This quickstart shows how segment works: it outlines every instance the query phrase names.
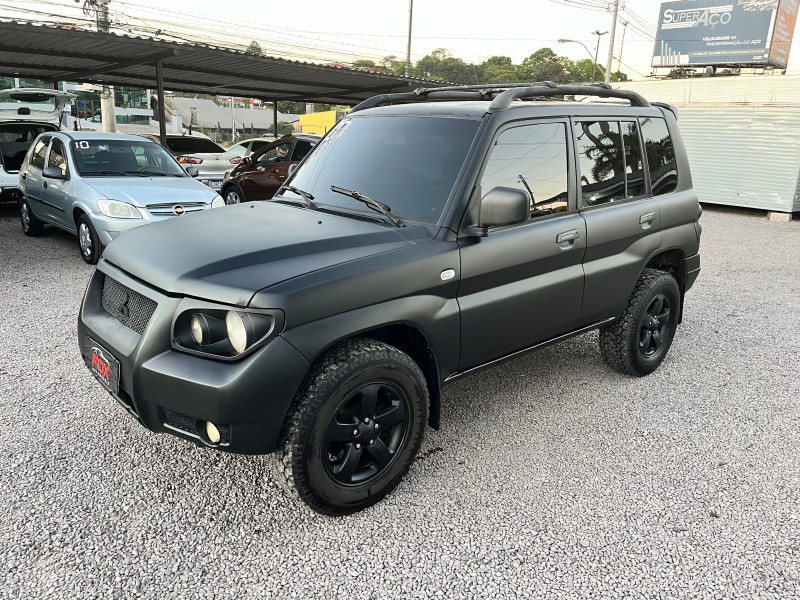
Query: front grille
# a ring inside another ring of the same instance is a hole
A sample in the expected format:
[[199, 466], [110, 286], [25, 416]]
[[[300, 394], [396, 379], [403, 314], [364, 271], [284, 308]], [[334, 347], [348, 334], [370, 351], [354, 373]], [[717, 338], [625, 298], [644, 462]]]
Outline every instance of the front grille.
[[207, 204], [200, 202], [188, 202], [186, 203], [177, 203], [151, 204], [147, 206], [147, 210], [154, 216], [174, 216], [178, 215], [175, 210], [178, 205], [184, 210], [180, 214], [184, 214], [204, 210], [207, 206]]
[[[199, 435], [197, 424], [199, 420], [165, 408], [162, 408], [163, 418], [164, 424], [193, 435]], [[220, 444], [228, 444], [230, 441], [230, 425], [216, 425], [220, 433]]]
[[157, 306], [155, 301], [127, 287], [107, 275], [104, 279], [102, 295], [102, 305], [107, 312], [121, 323], [137, 333], [142, 335]]

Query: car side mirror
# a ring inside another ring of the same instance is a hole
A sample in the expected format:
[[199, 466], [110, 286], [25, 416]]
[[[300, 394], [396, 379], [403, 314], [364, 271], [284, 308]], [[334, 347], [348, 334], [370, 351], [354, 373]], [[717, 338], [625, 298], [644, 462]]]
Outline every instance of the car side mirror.
[[288, 175], [290, 176], [295, 172], [297, 168], [299, 163], [293, 163], [289, 165], [288, 170]]
[[525, 191], [509, 187], [499, 186], [490, 190], [481, 200], [478, 224], [467, 229], [467, 233], [473, 236], [483, 237], [487, 235], [490, 227], [502, 226], [520, 223], [527, 221], [530, 215], [530, 197]]
[[45, 178], [51, 179], [66, 180], [67, 176], [59, 167], [47, 167], [43, 170], [42, 175]]
[[186, 172], [189, 176], [190, 176], [194, 178], [198, 177], [199, 173], [199, 170], [194, 166], [190, 166], [185, 168]]

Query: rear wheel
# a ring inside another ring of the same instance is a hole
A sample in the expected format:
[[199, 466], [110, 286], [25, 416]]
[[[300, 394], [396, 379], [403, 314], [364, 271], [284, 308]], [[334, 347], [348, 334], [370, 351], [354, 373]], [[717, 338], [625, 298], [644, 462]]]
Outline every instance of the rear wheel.
[[88, 215], [82, 214], [78, 221], [78, 239], [82, 258], [89, 264], [93, 265], [97, 263], [103, 251], [103, 246], [100, 241], [97, 233]]
[[232, 185], [226, 189], [223, 193], [223, 197], [227, 205], [238, 204], [244, 202], [244, 196], [240, 188], [234, 185]]
[[408, 470], [419, 448], [424, 431], [428, 402], [428, 390], [423, 374], [412, 359], [394, 347], [374, 340], [360, 339], [346, 342], [334, 348], [315, 364], [295, 399], [280, 448], [276, 455], [280, 478], [292, 494], [321, 514], [344, 515], [363, 509], [379, 501], [395, 487]]
[[669, 273], [651, 269], [645, 269], [638, 281], [619, 319], [610, 325], [601, 329], [599, 338], [601, 353], [606, 363], [615, 370], [636, 376], [641, 376], [651, 373], [661, 364], [668, 352], [676, 331], [680, 309], [680, 292], [675, 278]]
[[26, 197], [22, 196], [19, 201], [20, 217], [23, 233], [26, 235], [34, 237], [39, 236], [43, 233], [43, 222], [34, 215], [31, 209]]

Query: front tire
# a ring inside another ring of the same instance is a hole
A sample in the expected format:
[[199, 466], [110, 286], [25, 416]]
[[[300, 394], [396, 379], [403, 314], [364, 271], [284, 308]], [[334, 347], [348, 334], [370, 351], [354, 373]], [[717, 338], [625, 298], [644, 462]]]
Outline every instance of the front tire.
[[20, 217], [23, 233], [28, 236], [37, 237], [43, 233], [43, 222], [34, 215], [31, 209], [26, 197], [22, 196], [19, 201]]
[[88, 215], [82, 214], [78, 220], [78, 239], [81, 256], [85, 262], [91, 265], [96, 265], [103, 251], [103, 246], [95, 229]]
[[245, 201], [243, 193], [240, 188], [234, 185], [232, 185], [223, 192], [223, 197], [225, 201], [226, 205], [230, 205], [243, 203]]
[[599, 341], [602, 357], [612, 369], [634, 376], [643, 376], [655, 371], [667, 355], [677, 328], [681, 299], [679, 288], [675, 279], [670, 273], [652, 269], [645, 269], [639, 279], [619, 319], [610, 325], [600, 329]]
[[361, 510], [379, 501], [393, 490], [408, 470], [420, 446], [427, 417], [428, 391], [425, 379], [417, 364], [408, 356], [390, 345], [370, 339], [358, 339], [345, 342], [333, 348], [317, 361], [301, 387], [291, 408], [281, 445], [276, 454], [279, 477], [291, 493], [319, 513], [330, 515], [345, 515]]

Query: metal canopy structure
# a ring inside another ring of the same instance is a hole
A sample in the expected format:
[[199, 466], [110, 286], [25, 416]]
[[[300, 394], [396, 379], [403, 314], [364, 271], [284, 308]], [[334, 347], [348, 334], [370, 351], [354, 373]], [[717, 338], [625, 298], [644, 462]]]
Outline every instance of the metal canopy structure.
[[250, 54], [240, 51], [208, 45], [160, 41], [148, 38], [99, 32], [71, 25], [44, 25], [27, 22], [0, 20], [0, 75], [23, 75], [51, 82], [68, 81], [158, 89], [159, 98], [163, 98], [164, 88], [177, 92], [247, 97], [270, 101], [298, 101], [353, 105], [376, 94], [409, 92], [419, 87], [437, 86], [437, 82], [426, 81]]

